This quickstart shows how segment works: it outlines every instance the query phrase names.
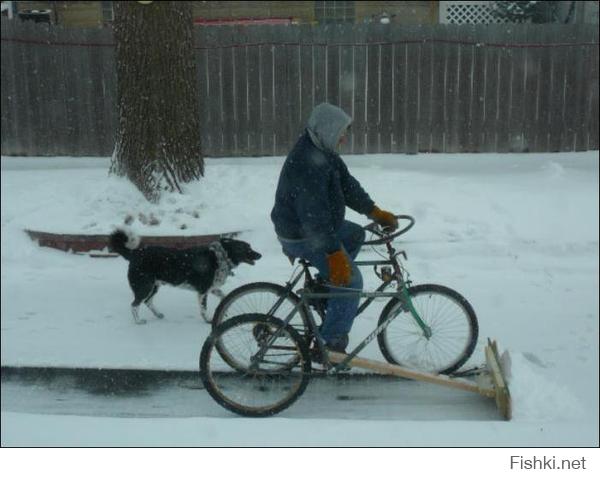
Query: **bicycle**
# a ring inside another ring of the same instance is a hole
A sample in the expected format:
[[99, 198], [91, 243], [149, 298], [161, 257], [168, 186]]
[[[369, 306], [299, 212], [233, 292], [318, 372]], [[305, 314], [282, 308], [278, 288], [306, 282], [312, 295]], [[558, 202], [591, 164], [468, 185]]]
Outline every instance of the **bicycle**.
[[[268, 282], [255, 282], [238, 287], [225, 296], [216, 308], [211, 322], [213, 330], [227, 319], [245, 313], [255, 312], [271, 315], [275, 312], [283, 310], [286, 315], [300, 302], [299, 296], [293, 290], [304, 276], [304, 285], [302, 290], [323, 291], [327, 289], [326, 285], [313, 276], [310, 271], [311, 264], [303, 258], [299, 260], [300, 269], [298, 273], [293, 273], [291, 279], [283, 286], [279, 284]], [[392, 241], [412, 228], [415, 222], [413, 217], [405, 215], [397, 215], [396, 219], [408, 221], [408, 224], [391, 234], [382, 235], [377, 229], [375, 223], [371, 223], [362, 228], [379, 238], [365, 241], [361, 247], [381, 245]], [[322, 300], [315, 300], [311, 302], [321, 321], [324, 317], [326, 303]], [[299, 329], [306, 329], [307, 320], [305, 312], [300, 309], [300, 318], [292, 321], [292, 325]], [[375, 268], [375, 273], [387, 285], [380, 289], [385, 289], [390, 283], [392, 278], [388, 269], [383, 269], [381, 276]], [[358, 266], [374, 265], [373, 266], [392, 264], [388, 261], [355, 261]], [[358, 315], [365, 309], [368, 303], [359, 308]], [[292, 265], [295, 260], [291, 259]]]
[[[293, 273], [291, 279], [283, 286], [279, 284], [268, 282], [255, 282], [238, 287], [225, 296], [220, 302], [215, 310], [211, 322], [213, 331], [223, 322], [228, 319], [246, 313], [264, 313], [272, 316], [276, 311], [285, 316], [300, 302], [300, 298], [293, 290], [304, 276], [304, 284], [301, 290], [316, 292], [327, 292], [327, 286], [310, 272], [311, 263], [303, 259], [299, 259], [299, 271]], [[397, 215], [397, 219], [408, 221], [408, 224], [391, 234], [386, 234], [384, 238], [379, 234], [373, 222], [362, 228], [379, 237], [364, 242], [362, 247], [380, 245], [393, 240], [411, 229], [415, 222], [413, 217], [405, 215]], [[384, 290], [391, 282], [390, 270], [385, 268], [379, 273], [376, 268], [380, 265], [392, 264], [388, 261], [355, 261], [358, 266], [373, 265], [376, 274], [382, 281], [382, 286], [377, 290]], [[299, 309], [299, 316], [291, 320], [291, 325], [299, 330], [302, 335], [306, 334], [308, 321], [305, 310]], [[317, 314], [317, 318], [323, 322], [327, 303], [324, 299], [314, 299], [308, 302]], [[357, 316], [362, 313], [371, 301], [362, 304], [358, 309]], [[290, 263], [294, 265], [294, 259], [290, 257]]]
[[[267, 283], [248, 284], [229, 294], [231, 303], [218, 306], [225, 311], [237, 298], [267, 290], [277, 298], [266, 313], [252, 311], [217, 322], [203, 346], [200, 357], [201, 378], [207, 391], [219, 404], [240, 415], [257, 417], [273, 415], [287, 408], [304, 392], [312, 372], [311, 354], [309, 348], [312, 344], [321, 358], [325, 375], [347, 371], [347, 366], [376, 337], [380, 350], [388, 363], [408, 367], [432, 375], [454, 373], [469, 359], [476, 346], [479, 328], [474, 309], [463, 296], [448, 287], [432, 284], [413, 286], [399, 256], [406, 260], [406, 252], [395, 250], [391, 242], [412, 227], [415, 221], [411, 216], [395, 216], [410, 223], [392, 235], [372, 222], [364, 228], [378, 238], [364, 245], [385, 245], [388, 256], [384, 261], [356, 261], [357, 265], [371, 265], [382, 282], [374, 292], [357, 291], [336, 287], [336, 292], [324, 291], [310, 272], [310, 264], [300, 260], [301, 270], [284, 286]], [[377, 298], [389, 298], [373, 331], [347, 355], [328, 353], [321, 336], [313, 311], [321, 318], [325, 308], [319, 300], [358, 293], [365, 299], [359, 308], [359, 315]], [[293, 288], [305, 277], [305, 286], [295, 294]], [[384, 292], [395, 281], [396, 292]], [[281, 309], [284, 303], [292, 310]]]

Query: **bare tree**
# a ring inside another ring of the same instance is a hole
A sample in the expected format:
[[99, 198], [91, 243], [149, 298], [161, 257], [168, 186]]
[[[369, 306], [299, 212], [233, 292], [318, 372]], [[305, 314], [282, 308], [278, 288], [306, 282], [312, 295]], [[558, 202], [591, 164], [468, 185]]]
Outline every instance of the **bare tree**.
[[157, 202], [163, 190], [182, 192], [182, 184], [199, 179], [204, 174], [204, 163], [201, 150], [199, 101], [193, 43], [192, 2], [174, 1], [141, 2], [131, 1], [116, 1], [114, 5], [114, 34], [116, 46], [118, 123], [115, 148], [110, 167], [110, 173], [128, 177], [150, 201]]

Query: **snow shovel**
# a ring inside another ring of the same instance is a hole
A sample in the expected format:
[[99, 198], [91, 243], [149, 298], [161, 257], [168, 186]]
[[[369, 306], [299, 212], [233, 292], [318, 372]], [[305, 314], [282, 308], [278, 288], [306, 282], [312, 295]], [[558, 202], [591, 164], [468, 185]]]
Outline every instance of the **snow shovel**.
[[[351, 359], [348, 364], [355, 367], [371, 370], [379, 373], [432, 383], [466, 391], [477, 393], [486, 397], [495, 399], [496, 405], [504, 419], [510, 420], [512, 415], [511, 399], [507, 381], [507, 376], [509, 372], [510, 359], [506, 350], [503, 355], [501, 361], [496, 342], [488, 339], [488, 344], [485, 348], [486, 366], [481, 370], [476, 383], [460, 378], [454, 378], [444, 375], [437, 375], [405, 368], [401, 366], [358, 357]], [[328, 352], [329, 360], [333, 363], [340, 363], [346, 360], [347, 355], [334, 352]]]

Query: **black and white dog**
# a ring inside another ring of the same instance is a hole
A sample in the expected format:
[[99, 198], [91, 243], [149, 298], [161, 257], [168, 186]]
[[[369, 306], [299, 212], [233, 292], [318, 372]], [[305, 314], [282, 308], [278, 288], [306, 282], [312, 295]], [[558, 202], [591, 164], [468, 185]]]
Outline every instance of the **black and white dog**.
[[129, 261], [128, 280], [134, 295], [132, 306], [133, 318], [138, 325], [147, 322], [139, 317], [138, 308], [143, 301], [158, 319], [165, 317], [152, 305], [152, 300], [160, 285], [165, 284], [195, 290], [198, 294], [202, 318], [209, 323], [206, 310], [206, 297], [209, 292], [222, 298], [223, 294], [219, 289], [235, 267], [241, 263], [254, 265], [255, 261], [261, 258], [261, 254], [253, 250], [249, 244], [243, 241], [232, 239], [220, 239], [207, 246], [179, 249], [157, 246], [139, 247], [139, 238], [129, 231], [122, 229], [118, 229], [110, 235], [109, 249], [116, 252]]

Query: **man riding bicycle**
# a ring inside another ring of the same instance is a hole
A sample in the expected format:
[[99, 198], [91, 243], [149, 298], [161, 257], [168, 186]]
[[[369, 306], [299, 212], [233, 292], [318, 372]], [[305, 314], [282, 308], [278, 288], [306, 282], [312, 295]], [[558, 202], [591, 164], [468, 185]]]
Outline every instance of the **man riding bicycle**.
[[[354, 261], [366, 237], [362, 227], [345, 219], [346, 206], [391, 230], [398, 228], [398, 222], [392, 213], [379, 209], [357, 180], [350, 174], [347, 167], [337, 152], [346, 139], [352, 120], [342, 109], [327, 103], [321, 103], [312, 111], [305, 130], [287, 157], [281, 170], [271, 217], [279, 240], [286, 255], [307, 260], [318, 269], [321, 277], [333, 285], [362, 291], [363, 283], [361, 274]], [[348, 343], [348, 335], [357, 312], [360, 296], [356, 294], [348, 297], [333, 297], [328, 300], [326, 317], [321, 328], [321, 334], [329, 351], [344, 352]]]

